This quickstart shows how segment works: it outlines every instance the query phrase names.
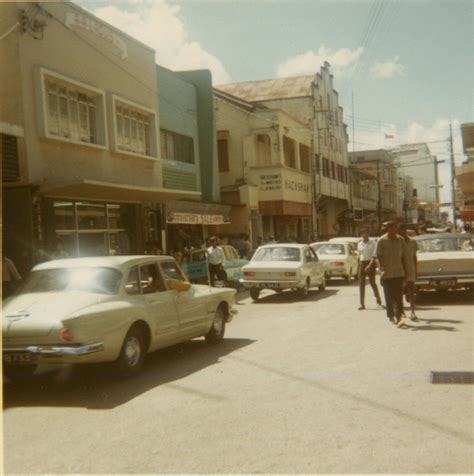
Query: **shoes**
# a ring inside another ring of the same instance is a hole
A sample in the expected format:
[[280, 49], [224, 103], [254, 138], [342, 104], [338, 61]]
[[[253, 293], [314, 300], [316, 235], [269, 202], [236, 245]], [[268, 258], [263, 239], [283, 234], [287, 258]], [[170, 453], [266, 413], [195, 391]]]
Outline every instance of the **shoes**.
[[398, 328], [402, 327], [405, 323], [405, 319], [402, 318], [398, 320], [397, 325]]
[[410, 320], [414, 322], [420, 322], [419, 318], [413, 313], [410, 316]]
[[362, 306], [359, 306], [358, 310], [365, 310], [365, 306], [364, 305], [360, 305]]

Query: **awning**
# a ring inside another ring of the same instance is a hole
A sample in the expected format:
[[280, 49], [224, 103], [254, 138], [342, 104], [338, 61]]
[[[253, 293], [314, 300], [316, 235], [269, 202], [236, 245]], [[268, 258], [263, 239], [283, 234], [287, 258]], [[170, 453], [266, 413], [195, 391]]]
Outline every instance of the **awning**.
[[163, 202], [185, 198], [192, 199], [198, 199], [202, 196], [200, 192], [196, 192], [172, 189], [136, 186], [124, 184], [98, 181], [86, 179], [68, 183], [44, 184], [40, 187], [40, 192], [44, 197], [83, 200], [94, 200], [124, 202], [134, 203], [149, 202]]

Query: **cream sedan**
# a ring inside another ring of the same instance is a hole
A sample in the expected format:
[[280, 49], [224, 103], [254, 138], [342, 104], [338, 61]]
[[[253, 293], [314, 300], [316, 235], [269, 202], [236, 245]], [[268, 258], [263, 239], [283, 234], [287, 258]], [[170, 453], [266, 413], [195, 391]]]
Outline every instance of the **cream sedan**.
[[317, 256], [309, 245], [298, 244], [271, 244], [262, 246], [257, 249], [248, 265], [242, 268], [243, 277], [240, 281], [244, 287], [250, 290], [250, 294], [253, 300], [257, 300], [262, 289], [271, 289], [278, 292], [288, 289], [296, 289], [302, 298], [307, 296], [310, 288], [317, 286], [321, 292], [325, 290], [326, 281], [324, 264], [320, 262]]
[[327, 268], [326, 271], [328, 279], [337, 277], [338, 278], [343, 278], [348, 285], [350, 282], [351, 278], [357, 278], [358, 266], [358, 258], [351, 245], [352, 244], [333, 241], [327, 242], [316, 242], [311, 244], [311, 246], [318, 256], [320, 260], [326, 263]]
[[123, 256], [117, 257], [79, 258], [46, 262], [35, 267], [16, 295], [6, 300], [3, 309], [3, 361], [5, 374], [12, 379], [30, 376], [40, 363], [52, 364], [114, 362], [116, 368], [122, 376], [132, 376], [141, 370], [146, 354], [168, 346], [202, 336], [210, 343], [218, 343], [223, 339], [226, 324], [232, 320], [235, 290], [190, 284], [174, 258], [165, 256]]

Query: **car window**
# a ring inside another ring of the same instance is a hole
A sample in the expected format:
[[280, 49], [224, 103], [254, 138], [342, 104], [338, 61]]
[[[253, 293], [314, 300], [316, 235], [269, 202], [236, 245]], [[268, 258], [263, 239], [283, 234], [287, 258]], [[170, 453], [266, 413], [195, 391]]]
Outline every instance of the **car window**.
[[418, 245], [420, 253], [427, 252], [459, 251], [471, 251], [473, 248], [471, 237], [467, 233], [465, 237], [455, 237], [439, 238], [435, 236], [429, 238], [417, 240]]
[[294, 247], [283, 247], [265, 247], [258, 249], [254, 256], [253, 255], [252, 261], [301, 261], [301, 257], [300, 250]]
[[239, 258], [239, 256], [237, 252], [234, 247], [230, 246], [228, 246], [224, 248], [224, 250], [226, 259], [230, 259], [230, 260]]
[[314, 262], [318, 262], [319, 260], [318, 256], [317, 255], [314, 250], [310, 247], [309, 250], [312, 256], [313, 263]]
[[134, 267], [130, 269], [125, 286], [125, 290], [127, 294], [132, 295], [136, 295], [140, 294], [140, 288], [139, 281], [138, 268], [139, 267], [135, 266]]
[[83, 268], [61, 268], [33, 271], [28, 277], [18, 291], [18, 293], [30, 293], [53, 292], [61, 291], [68, 292], [81, 292], [99, 294], [117, 294], [122, 277], [122, 275], [118, 270], [110, 268], [103, 268], [85, 267]]
[[144, 265], [140, 266], [140, 281], [143, 294], [150, 294], [166, 290], [165, 284], [159, 271], [157, 263], [151, 263]]
[[193, 262], [206, 261], [206, 250], [200, 250], [192, 253], [191, 257], [191, 261]]
[[305, 262], [312, 262], [313, 260], [313, 258], [309, 248], [305, 248], [304, 252], [304, 256]]
[[328, 244], [323, 244], [315, 246], [317, 254], [322, 255], [330, 255], [334, 254], [339, 255], [344, 255], [347, 253], [343, 244], [331, 243], [326, 243]]
[[172, 261], [168, 261], [164, 262], [161, 262], [160, 265], [166, 284], [169, 288], [169, 284], [173, 281], [183, 282], [187, 280], [184, 274], [181, 269], [176, 262]]

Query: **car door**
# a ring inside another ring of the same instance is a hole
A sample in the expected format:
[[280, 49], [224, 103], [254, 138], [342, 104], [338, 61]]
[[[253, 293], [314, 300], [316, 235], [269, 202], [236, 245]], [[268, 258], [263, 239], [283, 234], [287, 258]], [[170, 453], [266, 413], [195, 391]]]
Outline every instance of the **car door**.
[[[145, 310], [152, 327], [152, 347], [175, 340], [179, 333], [179, 320], [178, 311], [173, 293], [166, 288], [163, 278], [158, 267], [157, 262], [142, 264], [138, 268], [138, 272], [141, 297], [144, 302]], [[130, 273], [134, 272], [132, 267]]]
[[178, 314], [180, 333], [181, 337], [192, 337], [202, 335], [202, 330], [206, 327], [207, 323], [206, 305], [204, 297], [200, 295], [196, 287], [191, 286], [189, 290], [183, 291], [172, 289], [173, 283], [182, 283], [187, 281], [181, 269], [174, 260], [166, 260], [159, 263], [160, 268], [168, 291], [172, 295], [177, 308]]
[[318, 285], [324, 282], [325, 278], [324, 277], [325, 272], [324, 269], [324, 265], [319, 259], [317, 255], [311, 247], [309, 247], [310, 252], [312, 256], [313, 266], [316, 278], [316, 281]]

